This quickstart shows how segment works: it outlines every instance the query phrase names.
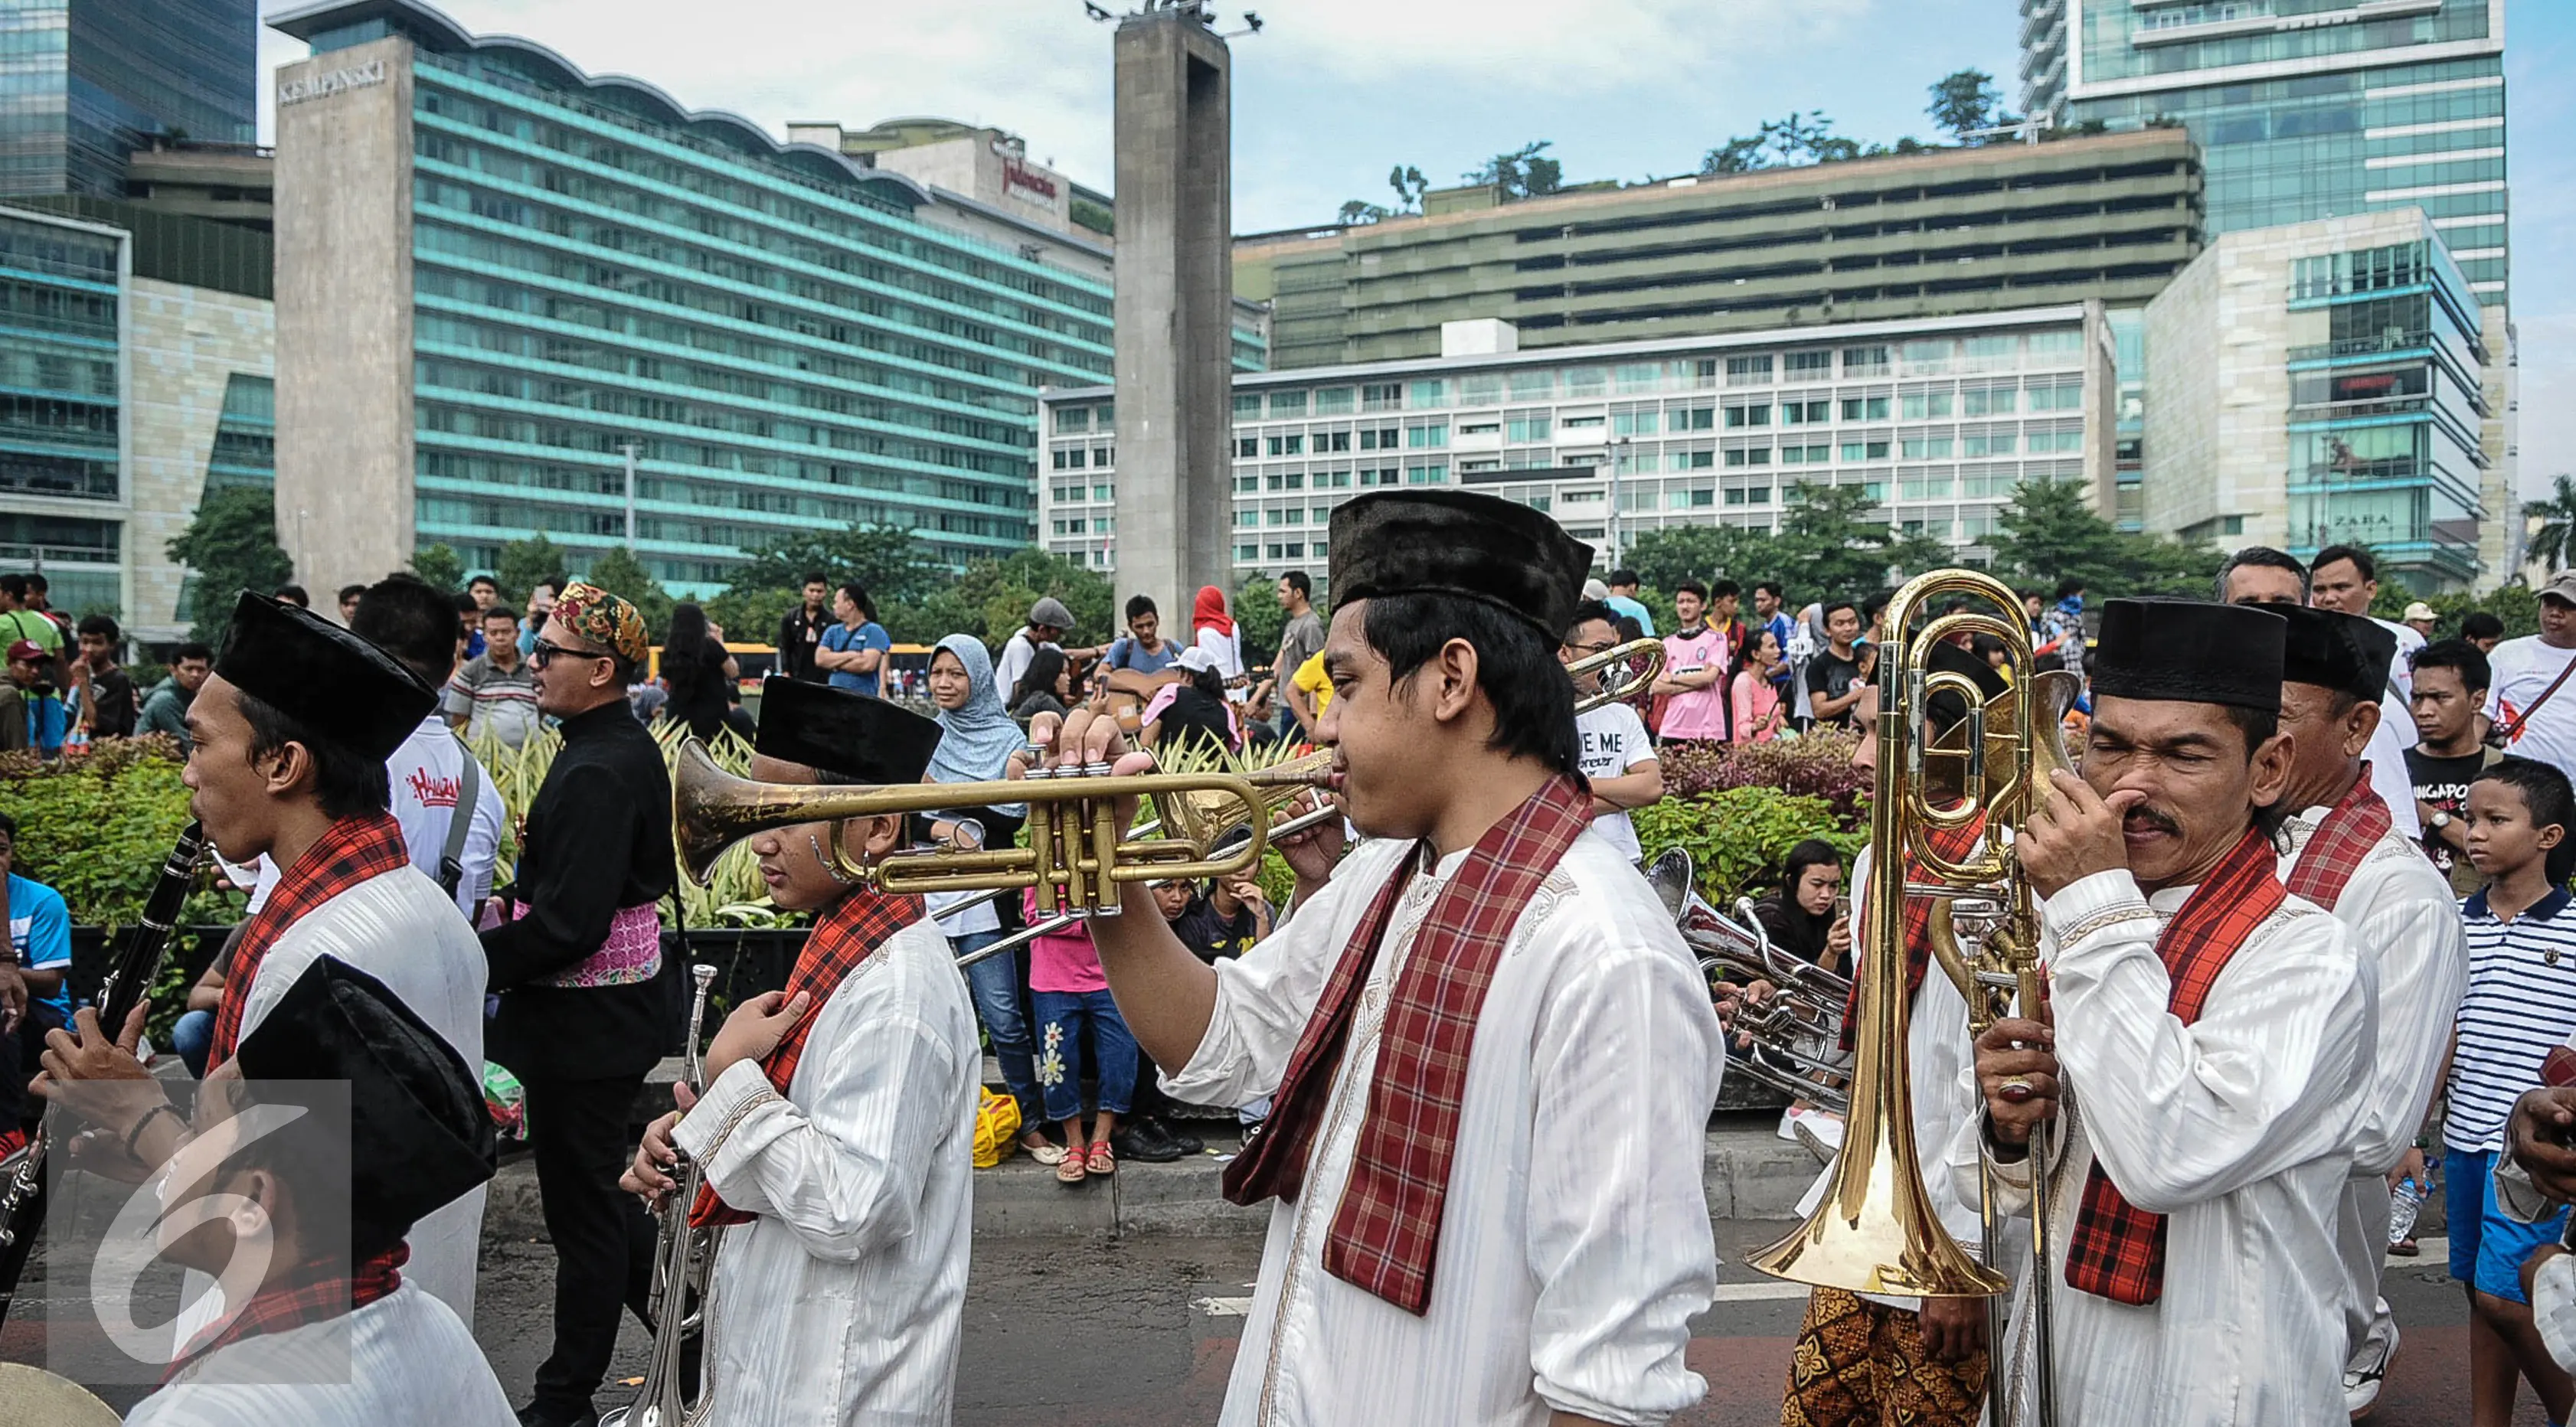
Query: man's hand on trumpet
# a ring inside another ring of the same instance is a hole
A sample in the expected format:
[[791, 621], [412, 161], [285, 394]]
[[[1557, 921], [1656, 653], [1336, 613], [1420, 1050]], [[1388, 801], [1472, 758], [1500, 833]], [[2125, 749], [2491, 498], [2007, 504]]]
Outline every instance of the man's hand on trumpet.
[[[1156, 766], [1152, 754], [1130, 748], [1115, 717], [1089, 708], [1077, 708], [1062, 716], [1043, 711], [1033, 719], [1030, 728], [1031, 751], [1012, 755], [1006, 777], [1023, 778], [1037, 771], [1077, 774], [1084, 768], [1104, 764], [1113, 776], [1152, 772]], [[1117, 832], [1122, 839], [1136, 819], [1138, 799], [1120, 799], [1116, 811]]]

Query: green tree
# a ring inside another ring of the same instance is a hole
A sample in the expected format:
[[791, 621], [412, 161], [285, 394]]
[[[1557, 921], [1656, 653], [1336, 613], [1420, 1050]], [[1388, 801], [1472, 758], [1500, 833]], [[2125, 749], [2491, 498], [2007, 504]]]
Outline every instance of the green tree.
[[1516, 151], [1494, 155], [1481, 166], [1462, 175], [1463, 182], [1474, 184], [1489, 184], [1500, 188], [1506, 199], [1524, 198], [1557, 192], [1562, 186], [1562, 167], [1558, 160], [1542, 156], [1552, 145], [1552, 141], [1541, 140], [1529, 143]]
[[1769, 533], [1733, 527], [1691, 525], [1644, 532], [1628, 542], [1617, 563], [1638, 572], [1645, 588], [1669, 592], [1685, 579], [1695, 578], [1704, 582], [1720, 576], [1754, 580], [1777, 577], [1783, 573], [1779, 549]]
[[1380, 205], [1355, 199], [1347, 201], [1341, 206], [1338, 216], [1341, 224], [1357, 226], [1376, 223], [1394, 215], [1392, 210]]
[[1041, 596], [1053, 596], [1065, 604], [1077, 622], [1068, 637], [1080, 643], [1104, 642], [1117, 631], [1112, 620], [1112, 590], [1108, 580], [1063, 557], [1028, 548], [1000, 560], [979, 560], [915, 605], [881, 608], [881, 618], [896, 641], [929, 644], [951, 633], [968, 633], [996, 648], [1024, 624], [1030, 608]]
[[569, 552], [553, 543], [541, 532], [530, 539], [507, 542], [501, 551], [495, 576], [502, 588], [504, 600], [522, 602], [537, 583], [544, 581], [562, 581], [569, 566]]
[[1409, 213], [1418, 212], [1423, 194], [1427, 192], [1428, 184], [1419, 167], [1398, 164], [1391, 168], [1388, 183], [1400, 197], [1398, 212]]
[[1962, 143], [1982, 143], [1965, 137], [1969, 133], [2014, 122], [2011, 117], [1998, 112], [2002, 97], [1990, 73], [1971, 68], [1955, 72], [1928, 86], [1931, 101], [1925, 111], [1937, 126]]
[[910, 527], [890, 524], [859, 524], [787, 537], [748, 552], [748, 558], [730, 571], [731, 591], [800, 591], [805, 574], [820, 572], [833, 586], [852, 581], [863, 584], [879, 606], [919, 602], [950, 577], [950, 572]]
[[2080, 483], [2069, 481], [2034, 481], [2023, 484], [1999, 519], [1994, 572], [2019, 587], [2053, 587], [2065, 577], [2084, 580], [2091, 600], [2130, 595], [2208, 596], [2223, 553], [2211, 547], [2188, 545], [2168, 538], [2119, 532], [2086, 502]]
[[462, 556], [451, 546], [440, 542], [416, 549], [409, 563], [410, 572], [438, 590], [453, 592], [463, 588], [466, 573]]
[[[1230, 613], [1237, 622], [1241, 645], [1248, 665], [1263, 662], [1276, 652], [1288, 616], [1277, 598], [1277, 578], [1256, 572], [1246, 577], [1230, 598]], [[1176, 635], [1189, 635], [1185, 618]], [[1175, 631], [1165, 630], [1166, 637], [1176, 637]]]
[[2542, 524], [2529, 540], [2527, 551], [2529, 559], [2543, 563], [2551, 571], [2563, 570], [2576, 562], [2576, 480], [2564, 473], [2553, 477], [2551, 495], [2543, 499], [2526, 502], [2523, 508], [2525, 516], [2538, 518]]
[[659, 580], [653, 577], [637, 557], [622, 548], [613, 548], [604, 554], [594, 557], [584, 578], [590, 583], [635, 604], [647, 627], [648, 635], [657, 645], [668, 629], [670, 617], [676, 602]]
[[293, 563], [276, 539], [273, 490], [264, 486], [231, 486], [206, 494], [189, 526], [166, 544], [167, 555], [187, 568], [193, 577], [190, 598], [191, 638], [211, 645], [219, 643], [242, 589], [267, 594], [293, 578]]
[[1876, 504], [1863, 485], [1819, 485], [1800, 482], [1786, 492], [1783, 515], [1775, 541], [1779, 563], [1776, 575], [1785, 584], [1826, 596], [1856, 597], [1889, 585], [1895, 573], [1911, 574], [1955, 561], [1947, 546], [1922, 535], [1908, 535], [1869, 514]]

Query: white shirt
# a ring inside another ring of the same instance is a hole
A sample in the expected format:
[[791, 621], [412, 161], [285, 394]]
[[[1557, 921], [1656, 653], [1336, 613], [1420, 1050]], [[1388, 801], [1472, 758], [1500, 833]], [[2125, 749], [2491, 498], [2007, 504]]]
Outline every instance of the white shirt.
[[2388, 806], [2396, 832], [2420, 843], [2422, 827], [2404, 754], [2420, 740], [2407, 703], [2383, 692], [2380, 724], [2365, 750], [2373, 789]]
[[[1580, 769], [1586, 777], [1596, 781], [1621, 776], [1635, 768], [1658, 761], [1651, 739], [1633, 706], [1614, 702], [1577, 715], [1576, 721], [1580, 747]], [[1641, 847], [1629, 813], [1625, 809], [1595, 815], [1592, 827], [1633, 863], [1641, 857]]]
[[2507, 745], [2507, 752], [2544, 761], [2565, 771], [2576, 770], [2576, 676], [2541, 703], [2542, 697], [2576, 654], [2576, 649], [2552, 647], [2536, 635], [2500, 642], [2490, 657], [2492, 680], [2485, 712], [2500, 730], [2507, 727], [2537, 702], [2540, 709]]
[[278, 1333], [253, 1336], [207, 1354], [133, 1408], [125, 1427], [403, 1427], [403, 1423], [449, 1427], [515, 1427], [517, 1420], [493, 1371], [465, 1325], [451, 1308], [410, 1281], [406, 1280], [393, 1294], [339, 1317]]
[[[995, 666], [996, 685], [1006, 704], [1011, 703], [1014, 690], [1033, 661], [1038, 648], [1024, 626], [1007, 639]], [[1044, 647], [1061, 649], [1059, 645], [1050, 643]]]
[[729, 1427], [836, 1427], [840, 1424], [947, 1423], [950, 1413], [972, 1229], [972, 1160], [981, 1067], [977, 1022], [947, 944], [932, 925], [919, 921], [895, 934], [822, 1005], [786, 1098], [778, 1095], [756, 1062], [738, 1062], [719, 1076], [674, 1133], [678, 1146], [705, 1165], [709, 1181], [732, 1207], [760, 1217], [725, 1231], [717, 1249], [706, 1354], [710, 1421]]
[[2412, 690], [2412, 673], [2414, 658], [2428, 644], [2425, 636], [2411, 626], [2371, 616], [2372, 621], [2391, 633], [2398, 641], [2387, 678], [2395, 687], [2402, 700], [2411, 704]]
[[[1388, 1423], [1422, 1427], [1544, 1423], [1553, 1409], [1625, 1424], [1655, 1424], [1700, 1400], [1706, 1383], [1684, 1364], [1691, 1315], [1709, 1304], [1715, 1283], [1714, 1247], [1701, 1177], [1702, 1129], [1715, 1100], [1724, 1054], [1707, 984], [1652, 889], [1604, 838], [1580, 836], [1518, 919], [1484, 1001], [1469, 1061], [1427, 1312], [1418, 1317], [1326, 1273], [1322, 1255], [1356, 1152], [1390, 991], [1435, 896], [1464, 860], [1463, 850], [1416, 874], [1397, 906], [1355, 1016], [1297, 1202], [1275, 1204], [1258, 1284], [1230, 1381], [1221, 1427]], [[1352, 851], [1324, 891], [1245, 957], [1219, 963], [1211, 1024], [1191, 1060], [1162, 1081], [1177, 1100], [1239, 1107], [1276, 1092], [1310, 1015], [1365, 911], [1414, 844], [1372, 840]]]
[[[2056, 1408], [2065, 1427], [2342, 1423], [2346, 1334], [2335, 1220], [2363, 1115], [2353, 1090], [2373, 1063], [2376, 990], [2373, 967], [2353, 950], [2341, 922], [2292, 897], [2257, 928], [2221, 972], [2198, 1020], [2187, 1027], [2166, 1011], [2170, 982], [2154, 941], [2192, 889], [2170, 887], [2147, 898], [2125, 868], [2085, 877], [2042, 905], [2043, 937], [2068, 1114], [2057, 1121], [2050, 1264], [2026, 1266], [2017, 1279], [2011, 1342], [1997, 1360], [1998, 1381], [2030, 1412], [2029, 1284], [2034, 1270], [2052, 1274]], [[2133, 1205], [2167, 1216], [2167, 1253], [2159, 1303], [2131, 1307], [2066, 1286], [2063, 1261], [2096, 1156]], [[1962, 1197], [1973, 1192], [1984, 1116], [1963, 1123], [1946, 1156]], [[2026, 1221], [2029, 1160], [2000, 1166], [2001, 1202]]]
[[[1201, 628], [1194, 633], [1194, 647], [1207, 651], [1214, 660], [1216, 672], [1229, 682], [1244, 672], [1240, 641], [1241, 626], [1237, 624], [1233, 630], [1221, 633], [1213, 628]], [[1249, 687], [1229, 687], [1226, 695], [1230, 702], [1241, 703], [1249, 697]]]
[[[477, 916], [492, 884], [505, 809], [493, 781], [440, 717], [433, 715], [423, 721], [387, 761], [391, 811], [400, 825], [411, 864], [437, 882], [468, 763], [476, 763], [478, 790], [460, 860], [463, 871], [453, 898], [470, 921]], [[264, 855], [255, 861], [256, 879], [247, 905], [254, 913], [264, 904], [281, 876], [273, 860]]]

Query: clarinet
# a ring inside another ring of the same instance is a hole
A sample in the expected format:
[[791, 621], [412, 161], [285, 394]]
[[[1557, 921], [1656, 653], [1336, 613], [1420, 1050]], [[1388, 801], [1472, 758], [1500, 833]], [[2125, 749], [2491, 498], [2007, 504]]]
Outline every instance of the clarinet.
[[[96, 1001], [99, 1024], [106, 1035], [118, 1035], [133, 1009], [149, 996], [173, 937], [174, 930], [207, 846], [199, 823], [191, 821], [183, 831], [166, 860], [137, 924], [130, 929], [101, 986]], [[0, 1186], [0, 1324], [5, 1324], [46, 1212], [47, 1116], [33, 1137], [13, 1177]]]

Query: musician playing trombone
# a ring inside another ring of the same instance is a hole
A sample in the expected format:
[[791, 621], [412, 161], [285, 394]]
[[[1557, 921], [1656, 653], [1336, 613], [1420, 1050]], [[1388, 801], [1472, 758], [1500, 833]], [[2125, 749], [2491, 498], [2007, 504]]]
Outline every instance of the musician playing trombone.
[[[783, 909], [814, 911], [817, 920], [783, 991], [762, 994], [732, 1011], [707, 1053], [704, 1090], [650, 1126], [623, 1183], [656, 1203], [674, 1187], [675, 1150], [695, 1158], [707, 1180], [690, 1222], [727, 1228], [718, 1240], [704, 1357], [706, 1420], [729, 1427], [837, 1427], [841, 1424], [948, 1421], [969, 1257], [972, 1157], [981, 1063], [977, 1021], [946, 940], [916, 895], [889, 896], [858, 884], [845, 860], [866, 865], [906, 845], [907, 817], [889, 815], [786, 826], [749, 839], [772, 898]], [[770, 784], [917, 784], [939, 743], [940, 727], [889, 702], [774, 676], [766, 681], [751, 777]]]
[[[1712, 1107], [1723, 1059], [1707, 988], [1662, 902], [1620, 852], [1595, 833], [1579, 777], [1570, 681], [1549, 666], [1592, 555], [1544, 514], [1480, 494], [1440, 490], [1365, 494], [1333, 511], [1327, 664], [1335, 694], [1316, 734], [1334, 747], [1335, 784], [1364, 841], [1278, 931], [1241, 957], [1208, 967], [1171, 933], [1142, 883], [1127, 882], [1123, 915], [1093, 918], [1092, 933], [1119, 1008], [1178, 1099], [1238, 1106], [1272, 1094], [1273, 1110], [1224, 1177], [1235, 1203], [1274, 1202], [1264, 1260], [1220, 1424], [1403, 1423], [1413, 1427], [1659, 1422], [1700, 1399], [1706, 1383], [1684, 1363], [1690, 1316], [1709, 1302], [1716, 1274], [1696, 1133]], [[1076, 712], [1052, 736], [1051, 766], [1139, 765], [1110, 721]]]
[[[1630, 816], [1632, 810], [1652, 805], [1664, 797], [1663, 773], [1653, 743], [1634, 707], [1615, 699], [1575, 715], [1581, 770], [1590, 785], [1594, 828], [1633, 862], [1641, 860], [1641, 847]], [[1620, 642], [1615, 616], [1605, 602], [1588, 599], [1575, 607], [1572, 624], [1559, 647], [1558, 658], [1568, 666], [1616, 648]], [[1587, 670], [1574, 675], [1577, 699], [1599, 692], [1602, 676], [1600, 670]]]
[[2017, 1275], [2009, 1342], [1997, 1357], [1997, 1391], [2030, 1421], [2037, 1370], [2031, 1290], [2036, 1275], [2050, 1275], [2056, 1420], [2071, 1427], [2340, 1422], [2346, 1281], [2335, 1246], [2338, 1208], [2359, 1139], [2375, 1034], [2373, 972], [2338, 919], [2281, 887], [2272, 840], [2291, 781], [2291, 739], [2279, 730], [2286, 621], [2264, 609], [2173, 601], [2111, 600], [2090, 665], [2095, 706], [2078, 776], [2060, 772], [2017, 840], [2018, 857], [2039, 896], [2048, 998], [1992, 1025], [1976, 1044], [1974, 1072], [1986, 1113], [1964, 1124], [1946, 1156], [1963, 1196], [1975, 1192], [1981, 1139], [2012, 1210], [2026, 1216], [2034, 1139], [2045, 1147], [2055, 1189], [2048, 1255]]

